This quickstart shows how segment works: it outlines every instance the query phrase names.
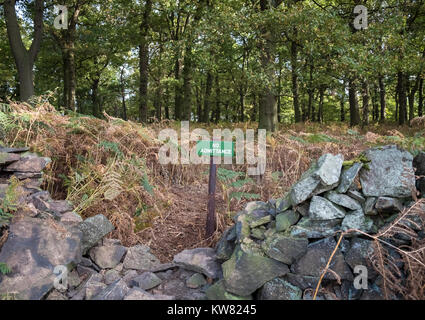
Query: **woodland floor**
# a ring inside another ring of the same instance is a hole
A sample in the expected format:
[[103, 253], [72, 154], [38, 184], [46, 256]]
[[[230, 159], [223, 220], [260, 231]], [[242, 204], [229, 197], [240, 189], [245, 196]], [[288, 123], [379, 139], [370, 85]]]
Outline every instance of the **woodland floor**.
[[[186, 249], [204, 246], [210, 246], [215, 242], [214, 239], [205, 240], [205, 229], [207, 212], [208, 190], [208, 184], [190, 185], [178, 187], [172, 187], [170, 195], [173, 199], [173, 205], [160, 216], [154, 219], [151, 226], [138, 234], [142, 242], [150, 247], [153, 254], [157, 256], [163, 263], [172, 261], [174, 255]], [[216, 194], [216, 211], [218, 216], [225, 211], [225, 204], [219, 194]]]

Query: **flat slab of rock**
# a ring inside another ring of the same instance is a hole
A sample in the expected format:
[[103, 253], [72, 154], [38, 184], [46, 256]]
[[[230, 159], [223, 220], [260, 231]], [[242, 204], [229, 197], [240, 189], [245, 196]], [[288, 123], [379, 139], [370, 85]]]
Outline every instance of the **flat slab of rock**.
[[276, 278], [270, 281], [265, 284], [261, 290], [260, 296], [260, 300], [302, 300], [302, 290], [289, 282], [279, 278]]
[[227, 292], [224, 284], [224, 280], [219, 280], [214, 284], [207, 289], [206, 292], [206, 296], [208, 300], [252, 300], [252, 296], [251, 295], [247, 296], [240, 296]]
[[98, 294], [94, 297], [93, 296], [92, 300], [123, 300], [130, 290], [124, 280], [121, 279], [109, 285]]
[[363, 163], [359, 162], [355, 162], [351, 167], [343, 169], [341, 175], [341, 179], [340, 183], [337, 188], [336, 191], [340, 193], [344, 193], [347, 192], [350, 187], [353, 183], [358, 174], [363, 166]]
[[277, 277], [283, 276], [289, 272], [287, 265], [270, 258], [249, 252], [245, 251], [238, 245], [230, 260], [226, 261], [222, 266], [226, 291], [239, 296], [249, 296], [255, 291], [267, 282]]
[[363, 168], [360, 173], [360, 179], [363, 194], [369, 197], [379, 197], [383, 196], [394, 197], [410, 197], [415, 189], [415, 175], [412, 164], [413, 162], [413, 156], [408, 152], [400, 149], [396, 146], [392, 146], [379, 147], [367, 150], [364, 155], [372, 162], [368, 163], [369, 170]]
[[333, 191], [330, 191], [325, 194], [325, 196], [328, 200], [341, 207], [343, 207], [350, 210], [358, 210], [362, 209], [362, 207], [360, 203], [347, 195], [338, 193]]
[[289, 227], [297, 223], [300, 217], [300, 215], [296, 212], [292, 210], [288, 210], [284, 212], [277, 215], [276, 216], [276, 231], [279, 232], [285, 231], [289, 229]]
[[[331, 237], [320, 240], [309, 245], [306, 254], [291, 266], [291, 272], [301, 275], [317, 277], [320, 277], [321, 273], [324, 269], [330, 257], [336, 246], [336, 242], [333, 237]], [[330, 267], [341, 279], [352, 280], [353, 276], [348, 266], [345, 261], [343, 256], [339, 249], [331, 261]], [[327, 272], [323, 279], [331, 279], [335, 280], [335, 276], [331, 273]]]
[[20, 159], [20, 160], [14, 162], [3, 168], [4, 171], [11, 172], [17, 171], [20, 172], [40, 172], [51, 162], [50, 158], [47, 158], [39, 157], [35, 155], [28, 155], [24, 156], [24, 154]]
[[141, 288], [139, 289], [147, 290], [151, 289], [161, 284], [162, 280], [152, 272], [144, 272], [144, 273], [136, 277], [131, 280], [130, 285], [134, 287], [135, 286]]
[[310, 219], [315, 220], [326, 220], [339, 219], [344, 218], [346, 213], [345, 210], [339, 207], [328, 200], [322, 197], [318, 196], [314, 196], [311, 201], [309, 211], [309, 215]]
[[127, 250], [124, 246], [120, 245], [103, 245], [101, 246], [97, 246], [92, 248], [89, 253], [91, 258], [100, 268], [105, 269], [112, 269], [116, 267], [121, 261]]
[[16, 291], [18, 299], [33, 300], [39, 300], [50, 291], [53, 287], [54, 280], [57, 276], [53, 273], [55, 267], [61, 265], [65, 266], [71, 263], [77, 264], [81, 259], [81, 251], [82, 233], [77, 230], [69, 231], [57, 222], [24, 217], [24, 218], [11, 224], [9, 237], [3, 246], [0, 253], [0, 261], [7, 264], [12, 271], [11, 274], [0, 276], [0, 294], [5, 294]]
[[101, 239], [109, 233], [114, 230], [114, 228], [110, 221], [102, 214], [98, 214], [98, 215], [88, 218], [77, 227], [82, 231], [83, 235], [82, 249], [84, 254], [92, 247], [98, 243]]
[[17, 154], [12, 153], [8, 153], [2, 152], [0, 150], [0, 165], [10, 164], [11, 163], [19, 160], [20, 158], [21, 157]]
[[132, 288], [124, 298], [123, 300], [175, 300], [175, 297], [173, 296], [156, 294], [156, 295], [151, 294], [139, 288]]
[[267, 238], [262, 244], [262, 247], [264, 251], [269, 257], [282, 262], [289, 265], [295, 262], [295, 260], [299, 258], [304, 255], [307, 250], [308, 240], [307, 238], [293, 237], [278, 233], [277, 233]]
[[366, 267], [368, 271], [368, 279], [374, 279], [378, 275], [377, 273], [371, 264], [370, 259], [374, 251], [373, 241], [357, 238], [352, 238], [350, 244], [350, 248], [345, 255], [345, 260], [350, 266], [354, 270], [355, 267], [360, 265]]
[[137, 245], [129, 248], [128, 249], [127, 253], [124, 259], [123, 266], [126, 269], [149, 271], [157, 267], [161, 264], [158, 258], [151, 253], [149, 247], [142, 245]]
[[216, 254], [214, 249], [210, 248], [197, 248], [195, 249], [185, 250], [181, 252], [175, 256], [173, 262], [177, 265], [188, 270], [194, 271], [205, 275], [210, 278], [215, 279], [219, 278], [221, 275], [221, 268], [219, 263], [216, 258]]
[[186, 285], [188, 288], [197, 289], [207, 284], [207, 282], [202, 274], [198, 273], [195, 273], [186, 280]]
[[341, 225], [342, 219], [324, 220], [321, 221], [317, 220], [313, 220], [309, 218], [304, 217], [296, 225], [292, 227], [291, 232], [291, 236], [301, 237], [305, 237], [311, 239], [315, 239], [327, 237], [333, 235], [341, 229]]
[[0, 146], [0, 152], [9, 153], [21, 153], [29, 151], [29, 149], [28, 147], [16, 148], [12, 148], [4, 147]]
[[376, 210], [380, 213], [394, 213], [403, 211], [403, 206], [399, 199], [388, 197], [379, 197], [376, 202], [375, 205]]

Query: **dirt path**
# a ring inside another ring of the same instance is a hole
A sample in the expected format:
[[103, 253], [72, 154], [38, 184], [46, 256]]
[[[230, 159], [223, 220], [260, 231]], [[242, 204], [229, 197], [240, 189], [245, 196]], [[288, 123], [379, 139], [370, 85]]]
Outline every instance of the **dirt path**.
[[[205, 183], [201, 185], [193, 185], [181, 187], [172, 187], [170, 196], [173, 198], [173, 205], [169, 207], [166, 211], [162, 213], [162, 217], [157, 217], [154, 221], [152, 227], [144, 230], [138, 234], [143, 242], [150, 247], [153, 253], [163, 262], [170, 262], [174, 255], [186, 249], [190, 248], [213, 245], [214, 240], [205, 241], [205, 229], [207, 210], [208, 187]], [[224, 203], [220, 195], [216, 194], [216, 200], [217, 214], [220, 215], [224, 210]]]

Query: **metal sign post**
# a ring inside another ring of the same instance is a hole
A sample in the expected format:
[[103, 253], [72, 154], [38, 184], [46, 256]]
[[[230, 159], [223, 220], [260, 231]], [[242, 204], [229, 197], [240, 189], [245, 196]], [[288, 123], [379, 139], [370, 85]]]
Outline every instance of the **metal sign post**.
[[206, 230], [206, 238], [210, 238], [216, 230], [217, 221], [215, 211], [215, 196], [217, 176], [217, 166], [214, 160], [215, 157], [228, 156], [233, 157], [233, 142], [207, 141], [199, 141], [197, 144], [198, 155], [210, 155], [210, 170], [209, 174], [208, 197], [207, 211]]

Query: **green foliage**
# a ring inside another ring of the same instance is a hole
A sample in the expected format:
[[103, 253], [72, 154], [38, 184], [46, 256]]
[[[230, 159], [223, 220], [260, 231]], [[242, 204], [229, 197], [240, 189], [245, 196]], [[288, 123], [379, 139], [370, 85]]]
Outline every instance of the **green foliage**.
[[123, 154], [119, 147], [118, 143], [107, 141], [101, 141], [98, 145], [98, 147], [104, 148], [105, 151], [107, 151], [111, 152], [119, 158], [123, 158]]
[[314, 133], [308, 135], [303, 138], [294, 136], [291, 136], [290, 139], [296, 141], [300, 142], [304, 144], [313, 144], [317, 143], [328, 142], [338, 143], [341, 141], [339, 140], [331, 137], [325, 134], [321, 133]]
[[218, 180], [223, 182], [227, 182], [231, 180], [235, 179], [242, 176], [245, 176], [245, 173], [241, 172], [238, 172], [219, 167], [217, 170], [217, 176]]
[[7, 225], [12, 217], [14, 212], [18, 209], [18, 201], [20, 196], [20, 192], [18, 191], [18, 187], [22, 184], [16, 177], [12, 176], [9, 181], [9, 184], [4, 193], [4, 198], [0, 205], [0, 227]]
[[259, 199], [261, 198], [260, 194], [253, 193], [241, 192], [233, 192], [230, 194], [230, 198], [234, 198], [238, 200], [244, 199], [251, 200]]
[[0, 261], [0, 274], [6, 275], [7, 274], [11, 272], [11, 269], [6, 265], [8, 264], [2, 263]]

